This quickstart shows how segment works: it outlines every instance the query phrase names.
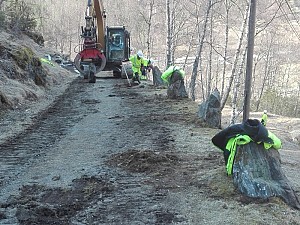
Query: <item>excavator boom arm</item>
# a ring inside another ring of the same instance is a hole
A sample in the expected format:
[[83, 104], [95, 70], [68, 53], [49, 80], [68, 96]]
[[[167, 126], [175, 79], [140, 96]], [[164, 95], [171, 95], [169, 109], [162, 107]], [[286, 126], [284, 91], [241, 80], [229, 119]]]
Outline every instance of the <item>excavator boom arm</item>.
[[93, 3], [94, 15], [96, 19], [97, 23], [97, 28], [98, 34], [97, 32], [98, 43], [100, 43], [101, 47], [104, 48], [105, 48], [105, 19], [106, 17], [104, 8], [102, 0], [93, 0]]

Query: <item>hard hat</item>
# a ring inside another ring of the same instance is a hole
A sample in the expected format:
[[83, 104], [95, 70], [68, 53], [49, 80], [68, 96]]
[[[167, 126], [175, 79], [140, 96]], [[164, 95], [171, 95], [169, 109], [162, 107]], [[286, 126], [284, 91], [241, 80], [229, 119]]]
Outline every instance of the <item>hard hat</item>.
[[143, 57], [143, 54], [141, 50], [138, 50], [137, 54], [139, 57]]

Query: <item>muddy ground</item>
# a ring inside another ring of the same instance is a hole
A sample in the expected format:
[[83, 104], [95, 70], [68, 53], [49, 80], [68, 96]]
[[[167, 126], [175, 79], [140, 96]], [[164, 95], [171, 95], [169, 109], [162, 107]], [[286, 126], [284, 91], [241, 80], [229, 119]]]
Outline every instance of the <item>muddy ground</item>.
[[[172, 100], [166, 98], [166, 90], [153, 87], [150, 82], [143, 82], [140, 86], [128, 87], [125, 80], [101, 77], [95, 84], [87, 83], [77, 77], [57, 100], [38, 114], [30, 114], [31, 106], [12, 113], [1, 113], [0, 178], [0, 224], [42, 225], [49, 224], [69, 225], [94, 224], [122, 224], [126, 225], [159, 224], [189, 224], [193, 225], [206, 224], [248, 224], [300, 224], [300, 212], [288, 206], [279, 199], [257, 200], [242, 197], [234, 187], [231, 178], [226, 176], [222, 152], [212, 145], [211, 138], [220, 130], [206, 128], [197, 120], [198, 105], [188, 99]], [[293, 142], [289, 130], [300, 126], [299, 120], [280, 118], [274, 115], [270, 117], [269, 127], [283, 142], [283, 147], [280, 151], [284, 170], [296, 192], [300, 192], [300, 177], [299, 173], [300, 149], [298, 143]], [[228, 117], [225, 111], [223, 118], [223, 126], [227, 126]], [[18, 131], [14, 132], [13, 124], [18, 124]], [[260, 117], [260, 114], [252, 114], [253, 117]], [[8, 130], [10, 135], [4, 135]]]

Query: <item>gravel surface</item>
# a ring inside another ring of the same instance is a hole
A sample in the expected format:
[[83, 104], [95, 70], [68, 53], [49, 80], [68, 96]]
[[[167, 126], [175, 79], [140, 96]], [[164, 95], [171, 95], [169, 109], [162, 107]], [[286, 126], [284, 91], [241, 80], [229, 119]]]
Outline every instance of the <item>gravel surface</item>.
[[[243, 198], [233, 186], [231, 178], [226, 176], [222, 153], [212, 145], [210, 138], [220, 130], [202, 127], [197, 121], [197, 104], [188, 99], [172, 100], [166, 98], [166, 89], [155, 88], [148, 82], [144, 82], [139, 86], [127, 87], [126, 80], [101, 77], [94, 85], [76, 77], [69, 85], [63, 86], [49, 96], [49, 101], [39, 102], [7, 114], [2, 114], [1, 120], [0, 171], [0, 224], [120, 224], [190, 224], [194, 225], [205, 224], [248, 224], [300, 224], [300, 213], [275, 198], [264, 202]], [[299, 145], [291, 140], [288, 132], [273, 121], [282, 119], [270, 116], [270, 128], [285, 142], [281, 153], [284, 169], [296, 192], [300, 192], [299, 161]], [[223, 122], [228, 119], [225, 111]]]

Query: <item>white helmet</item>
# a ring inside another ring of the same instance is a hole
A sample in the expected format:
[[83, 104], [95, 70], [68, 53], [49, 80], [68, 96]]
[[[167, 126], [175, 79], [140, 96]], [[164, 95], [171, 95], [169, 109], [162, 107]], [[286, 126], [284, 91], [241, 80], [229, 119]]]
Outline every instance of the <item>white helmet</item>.
[[141, 50], [139, 50], [138, 49], [137, 56], [142, 57], [143, 57], [143, 54]]

